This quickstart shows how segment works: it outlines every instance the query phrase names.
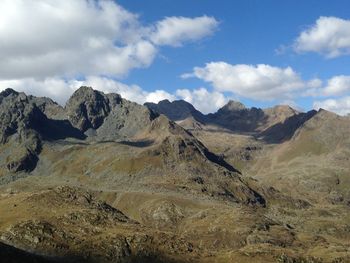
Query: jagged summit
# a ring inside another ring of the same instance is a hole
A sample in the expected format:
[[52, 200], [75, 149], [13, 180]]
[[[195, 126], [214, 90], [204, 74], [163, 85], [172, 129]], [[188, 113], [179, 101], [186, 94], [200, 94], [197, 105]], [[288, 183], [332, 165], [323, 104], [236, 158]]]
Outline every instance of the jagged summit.
[[84, 132], [90, 128], [95, 129], [99, 128], [102, 124], [105, 117], [107, 117], [113, 107], [121, 101], [121, 97], [116, 94], [112, 96], [107, 97], [101, 92], [94, 90], [90, 87], [83, 86], [75, 91], [66, 104], [65, 108], [69, 121], [77, 128]]
[[8, 88], [0, 92], [0, 97], [6, 97], [12, 94], [13, 95], [18, 95], [18, 92], [12, 89], [12, 88]]
[[246, 133], [259, 133], [279, 123], [282, 123], [292, 116], [299, 114], [298, 111], [287, 105], [278, 105], [270, 108], [262, 109], [254, 107], [248, 109], [242, 102], [231, 100], [216, 112], [205, 115], [194, 108], [190, 103], [183, 101], [179, 101], [169, 102], [167, 99], [156, 104], [154, 103], [145, 103], [146, 106], [157, 112], [165, 115], [169, 118], [175, 121], [182, 121], [183, 126], [190, 129], [204, 129], [207, 125], [211, 130], [215, 126], [225, 129], [231, 130], [235, 132]]
[[242, 103], [238, 101], [230, 100], [229, 101], [229, 102], [222, 107], [222, 108], [218, 110], [221, 111], [219, 110], [232, 111], [239, 111], [247, 109], [245, 105]]
[[326, 110], [322, 108], [321, 108], [317, 111], [317, 115], [319, 116], [323, 116], [325, 118], [336, 118], [337, 116], [340, 117], [340, 116], [333, 112]]
[[170, 119], [175, 121], [179, 121], [184, 120], [190, 117], [192, 117], [197, 120], [201, 121], [204, 117], [204, 115], [200, 112], [191, 104], [183, 100], [176, 100], [172, 102], [168, 100], [163, 100], [156, 104], [154, 103], [145, 103], [144, 105], [154, 111], [165, 115]]

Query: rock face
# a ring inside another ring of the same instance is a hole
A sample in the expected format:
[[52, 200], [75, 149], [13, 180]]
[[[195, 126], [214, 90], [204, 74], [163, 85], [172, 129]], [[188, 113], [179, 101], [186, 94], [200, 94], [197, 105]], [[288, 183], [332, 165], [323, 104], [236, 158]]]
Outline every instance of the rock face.
[[28, 99], [32, 102], [50, 119], [62, 120], [66, 118], [64, 108], [49, 98], [43, 97], [28, 96]]
[[0, 93], [0, 143], [15, 146], [1, 153], [7, 169], [12, 172], [25, 171], [29, 171], [33, 169], [37, 161], [37, 154], [40, 152], [41, 146], [40, 134], [38, 133], [37, 128], [40, 123], [45, 123], [46, 119], [45, 115], [36, 107], [36, 105], [30, 102], [25, 94], [16, 92], [10, 89], [8, 89]]
[[94, 90], [90, 87], [82, 87], [75, 92], [68, 101], [65, 108], [67, 113], [68, 119], [72, 124], [75, 127], [84, 132], [90, 128], [95, 129], [99, 128], [102, 124], [104, 120], [109, 114], [112, 107], [121, 102], [121, 97], [118, 95], [110, 96], [108, 97], [100, 92]]
[[80, 87], [71, 97], [67, 103], [65, 108], [68, 119], [72, 124], [76, 128], [83, 132], [88, 131], [88, 134], [94, 134], [105, 140], [119, 138], [131, 137], [146, 127], [150, 125], [150, 123], [157, 115], [145, 107], [129, 101], [122, 99], [119, 94], [105, 94], [88, 87]]
[[151, 124], [154, 119], [158, 117], [158, 114], [156, 114], [152, 111], [145, 107], [129, 101], [123, 99], [113, 107], [109, 115], [105, 118], [104, 122], [97, 131], [98, 136], [105, 139], [111, 139], [115, 138], [122, 139], [126, 139], [134, 136], [139, 133], [146, 130]]
[[67, 121], [50, 119], [44, 114], [45, 110], [51, 117], [54, 115], [59, 118], [63, 117], [62, 108], [52, 101], [44, 98], [38, 98], [31, 96], [27, 96], [23, 93], [19, 93], [10, 89], [8, 89], [0, 93], [0, 144], [11, 146], [1, 151], [2, 160], [6, 160], [5, 164], [10, 172], [18, 172], [23, 171], [28, 172], [34, 169], [38, 160], [38, 156], [41, 150], [43, 140], [51, 140], [60, 139], [68, 137], [79, 138], [84, 138], [83, 134], [77, 130]]

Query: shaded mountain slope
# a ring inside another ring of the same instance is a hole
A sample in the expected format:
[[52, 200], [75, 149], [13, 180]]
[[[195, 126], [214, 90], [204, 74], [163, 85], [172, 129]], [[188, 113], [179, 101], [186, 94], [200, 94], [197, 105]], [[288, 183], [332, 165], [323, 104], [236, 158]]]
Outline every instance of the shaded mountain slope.
[[60, 120], [52, 120], [48, 118], [36, 104], [37, 98], [29, 97], [23, 93], [19, 93], [10, 89], [8, 89], [0, 93], [0, 142], [3, 146], [0, 152], [1, 157], [1, 165], [6, 167], [11, 172], [15, 172], [24, 171], [28, 172], [34, 169], [38, 160], [38, 156], [42, 147], [42, 140], [47, 140], [62, 139], [67, 137], [84, 138], [83, 134], [74, 128], [68, 121]]
[[259, 133], [258, 136], [264, 140], [269, 143], [280, 143], [287, 140], [291, 139], [298, 128], [300, 127], [317, 113], [317, 111], [313, 110], [306, 113], [300, 113], [284, 118], [283, 121], [278, 122], [270, 126], [266, 129]]
[[278, 145], [258, 161], [252, 169], [251, 173], [257, 177], [271, 185], [276, 185], [280, 189], [287, 191], [300, 196], [308, 196], [315, 202], [331, 202], [350, 203], [350, 194], [349, 190], [350, 181], [348, 175], [350, 168], [349, 155], [350, 157], [350, 140], [348, 134], [350, 130], [350, 119], [346, 117], [341, 117], [335, 114], [321, 109], [320, 111], [311, 113], [308, 120], [303, 123], [295, 132], [290, 140]]

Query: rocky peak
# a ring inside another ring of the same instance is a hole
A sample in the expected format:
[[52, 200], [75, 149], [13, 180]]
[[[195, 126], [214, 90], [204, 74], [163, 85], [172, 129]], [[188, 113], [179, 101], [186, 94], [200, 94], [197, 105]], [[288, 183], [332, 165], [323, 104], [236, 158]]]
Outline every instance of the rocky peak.
[[329, 119], [327, 118], [331, 119], [336, 118], [338, 115], [335, 113], [329, 111], [322, 108], [320, 108], [317, 112], [316, 116], [323, 119]]
[[14, 96], [18, 95], [18, 92], [10, 88], [8, 88], [6, 89], [0, 93], [0, 97], [6, 97], [10, 95], [16, 95]]
[[0, 157], [1, 163], [7, 167], [9, 171], [15, 172], [24, 170], [29, 171], [34, 168], [37, 160], [37, 154], [39, 153], [41, 146], [40, 136], [36, 129], [45, 123], [46, 117], [34, 103], [30, 102], [27, 96], [23, 93], [18, 93], [9, 89], [2, 93], [1, 94], [2, 98], [0, 102], [0, 143], [5, 144], [9, 143], [13, 146], [11, 151], [2, 152]]
[[245, 106], [245, 105], [238, 101], [228, 100], [230, 101], [219, 110], [228, 111], [240, 111], [248, 109]]
[[[109, 114], [113, 106], [121, 101], [121, 97], [119, 95], [115, 94], [108, 97], [103, 93], [99, 91], [94, 90], [90, 87], [83, 86], [74, 92], [68, 101], [65, 107], [67, 113], [68, 119], [72, 124], [75, 127], [82, 131], [85, 131], [91, 128], [96, 129], [101, 126], [104, 120]], [[114, 100], [111, 103], [110, 99]]]
[[168, 99], [165, 99], [160, 101], [157, 103], [160, 105], [172, 104], [171, 103]]
[[170, 119], [176, 121], [184, 120], [190, 117], [192, 117], [199, 121], [203, 120], [204, 116], [202, 113], [195, 109], [195, 107], [191, 104], [183, 100], [176, 100], [172, 102], [168, 100], [163, 100], [158, 103], [159, 104], [151, 103], [145, 103], [144, 105], [148, 107], [150, 109], [160, 114], [164, 114], [165, 115]]
[[288, 105], [278, 105], [274, 106], [275, 107], [265, 109], [265, 111], [269, 111], [279, 113], [298, 114], [297, 113], [299, 112]]

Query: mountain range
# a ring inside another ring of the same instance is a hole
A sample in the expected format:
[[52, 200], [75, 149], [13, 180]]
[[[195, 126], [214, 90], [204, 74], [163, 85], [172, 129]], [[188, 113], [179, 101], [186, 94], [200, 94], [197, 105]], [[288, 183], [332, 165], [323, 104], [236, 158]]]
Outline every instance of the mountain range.
[[31, 96], [11, 89], [0, 92], [0, 258], [12, 262], [292, 262], [350, 262], [350, 161], [350, 117], [342, 117], [322, 109], [304, 113], [283, 105], [267, 109], [247, 108], [239, 102], [230, 101], [215, 113], [203, 114], [186, 101], [164, 101], [142, 105], [126, 100], [118, 94], [105, 94], [90, 87], [80, 87], [70, 98], [64, 107], [50, 99]]

